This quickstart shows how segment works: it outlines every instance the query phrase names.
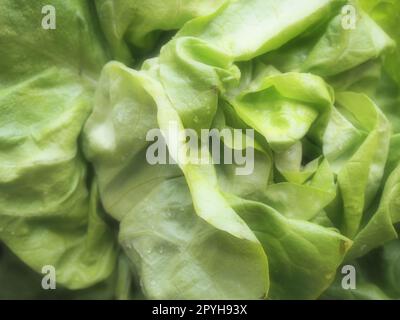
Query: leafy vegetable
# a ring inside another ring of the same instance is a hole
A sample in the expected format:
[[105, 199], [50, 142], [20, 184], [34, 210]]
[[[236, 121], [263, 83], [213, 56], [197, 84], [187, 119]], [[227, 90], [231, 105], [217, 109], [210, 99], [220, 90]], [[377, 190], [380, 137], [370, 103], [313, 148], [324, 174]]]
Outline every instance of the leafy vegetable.
[[[174, 1], [104, 0], [82, 1], [0, 0], [0, 299], [55, 299], [400, 299], [399, 251], [400, 193], [400, 38], [397, 26], [400, 8], [395, 0], [217, 0]], [[43, 266], [54, 266], [57, 285], [55, 292], [42, 289]], [[344, 288], [342, 269], [351, 264], [356, 272], [356, 288]], [[196, 143], [205, 130], [225, 133], [193, 145], [184, 137], [190, 129]], [[54, 28], [44, 28], [39, 20], [52, 18], [48, 7], [54, 8]], [[247, 172], [242, 163], [229, 161], [231, 154], [251, 162]], [[149, 153], [167, 159], [166, 163], [149, 161]], [[354, 27], [343, 24], [344, 19], [354, 19]], [[217, 147], [207, 145], [217, 141]]]

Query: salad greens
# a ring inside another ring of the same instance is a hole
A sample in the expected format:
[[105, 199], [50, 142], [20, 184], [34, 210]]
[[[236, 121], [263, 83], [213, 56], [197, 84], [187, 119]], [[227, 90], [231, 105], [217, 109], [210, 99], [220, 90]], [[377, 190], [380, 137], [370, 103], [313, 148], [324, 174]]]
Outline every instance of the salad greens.
[[[166, 0], [0, 0], [0, 299], [396, 299], [400, 299], [400, 47], [400, 2], [396, 0], [200, 0], [188, 1]], [[222, 162], [213, 162], [214, 153], [206, 145], [197, 146], [205, 163], [196, 162], [186, 140], [176, 139], [189, 129], [199, 134], [204, 129], [239, 131], [254, 129], [254, 139], [245, 135], [244, 144], [231, 143], [226, 137], [219, 137]], [[148, 152], [154, 147], [148, 133], [156, 128], [162, 132], [170, 163], [149, 163]], [[238, 175], [239, 164], [228, 162], [226, 150], [242, 153], [251, 149], [255, 163], [250, 174]], [[42, 289], [43, 266], [55, 267], [57, 290]], [[41, 8], [49, 5], [55, 8], [55, 29], [44, 29], [40, 22], [44, 15]], [[347, 265], [354, 266], [357, 275], [356, 288], [343, 288], [343, 269]], [[173, 134], [165, 134], [174, 122]]]

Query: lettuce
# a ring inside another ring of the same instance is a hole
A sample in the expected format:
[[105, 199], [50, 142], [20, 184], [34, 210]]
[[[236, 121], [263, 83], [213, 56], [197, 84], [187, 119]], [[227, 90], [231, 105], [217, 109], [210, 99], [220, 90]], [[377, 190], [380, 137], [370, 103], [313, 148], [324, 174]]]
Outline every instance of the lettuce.
[[[400, 11], [396, 1], [295, 0], [141, 1], [134, 0], [52, 1], [0, 0], [0, 298], [130, 299], [400, 299], [399, 285], [400, 161], [400, 64], [396, 23]], [[194, 146], [181, 137], [190, 129], [195, 135], [207, 130], [219, 130], [233, 135], [238, 131], [247, 133], [239, 142], [218, 135], [216, 150], [201, 143]], [[155, 147], [150, 134], [156, 130], [163, 134], [156, 142], [165, 144], [168, 163], [150, 163], [147, 153]], [[48, 265], [55, 267], [57, 284], [55, 294], [40, 287], [42, 267]], [[348, 291], [342, 287], [342, 267], [349, 264], [357, 268], [357, 288]], [[56, 29], [46, 30], [40, 24], [42, 8], [50, 4], [56, 9]], [[229, 161], [228, 154], [253, 154], [251, 170], [244, 175], [241, 164]], [[356, 25], [349, 29], [343, 25], [345, 5], [354, 8]]]

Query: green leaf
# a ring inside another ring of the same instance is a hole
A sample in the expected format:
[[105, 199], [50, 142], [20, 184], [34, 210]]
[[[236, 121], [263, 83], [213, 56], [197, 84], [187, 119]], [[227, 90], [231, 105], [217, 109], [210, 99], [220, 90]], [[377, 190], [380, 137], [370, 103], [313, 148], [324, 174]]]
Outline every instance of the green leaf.
[[270, 275], [270, 286], [269, 299], [315, 299], [330, 285], [334, 278], [336, 270], [341, 263], [348, 249], [351, 245], [351, 241], [337, 232], [309, 222], [285, 218], [275, 210], [261, 203], [228, 196], [229, 201], [254, 232], [262, 244], [268, 256]]
[[[87, 164], [78, 147], [78, 139], [83, 125], [91, 110], [91, 100], [97, 75], [107, 58], [89, 4], [81, 1], [51, 1], [59, 17], [55, 30], [46, 30], [41, 27], [42, 8], [50, 3], [46, 1], [25, 1], [19, 2], [2, 0], [0, 4], [0, 44], [1, 67], [0, 82], [0, 179], [0, 239], [23, 261], [39, 273], [45, 265], [55, 266], [58, 283], [72, 289], [85, 288], [106, 279], [113, 271], [117, 254], [113, 233], [103, 220], [104, 213], [99, 203], [96, 182], [87, 184], [88, 173]], [[24, 14], [20, 11], [24, 5]]]

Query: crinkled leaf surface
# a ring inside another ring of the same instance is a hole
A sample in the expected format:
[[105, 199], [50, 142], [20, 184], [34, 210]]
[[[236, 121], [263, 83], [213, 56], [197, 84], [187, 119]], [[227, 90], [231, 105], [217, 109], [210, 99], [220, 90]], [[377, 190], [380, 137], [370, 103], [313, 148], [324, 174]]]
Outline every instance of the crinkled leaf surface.
[[[197, 0], [193, 1], [159, 0], [28, 1], [0, 0], [0, 298], [233, 299], [399, 299], [399, 274], [400, 170], [400, 115], [399, 2], [395, 0]], [[183, 136], [188, 128], [199, 134], [205, 129], [246, 132], [243, 138], [231, 142], [224, 134], [216, 139], [219, 147], [193, 146]], [[39, 273], [44, 265], [54, 265], [57, 277], [57, 293], [42, 292]], [[244, 164], [227, 162], [229, 153], [250, 153], [254, 155], [249, 175], [236, 174]], [[341, 269], [349, 263], [357, 270], [357, 290], [343, 290]], [[42, 7], [49, 5], [56, 9], [56, 29], [44, 30], [41, 25]], [[343, 28], [343, 5], [352, 4], [356, 14], [355, 28]], [[149, 161], [149, 155], [167, 157], [167, 164]], [[216, 162], [215, 153], [220, 153], [222, 162]]]

